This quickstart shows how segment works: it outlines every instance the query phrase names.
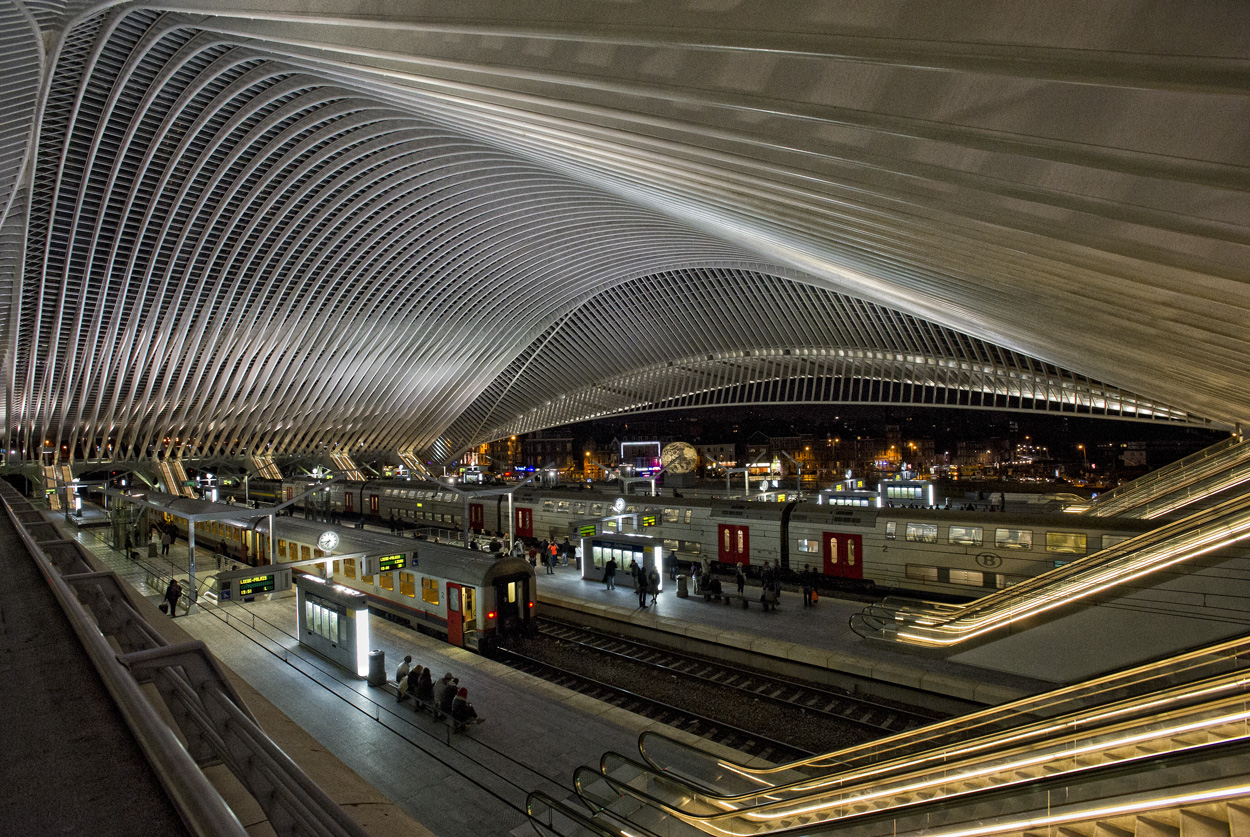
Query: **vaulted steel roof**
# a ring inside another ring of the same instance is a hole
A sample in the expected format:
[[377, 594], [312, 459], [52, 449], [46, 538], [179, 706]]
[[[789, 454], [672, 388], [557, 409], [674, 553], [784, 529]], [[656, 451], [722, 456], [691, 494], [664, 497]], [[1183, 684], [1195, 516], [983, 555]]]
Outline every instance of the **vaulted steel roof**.
[[411, 450], [447, 457], [488, 438], [621, 411], [761, 402], [923, 403], [1032, 409], [1233, 426], [1250, 414], [1247, 265], [1250, 9], [1243, 4], [1037, 2], [1032, 4], [796, 2], [288, 2], [0, 2], [0, 299], [7, 446], [25, 456], [61, 443], [73, 456]]

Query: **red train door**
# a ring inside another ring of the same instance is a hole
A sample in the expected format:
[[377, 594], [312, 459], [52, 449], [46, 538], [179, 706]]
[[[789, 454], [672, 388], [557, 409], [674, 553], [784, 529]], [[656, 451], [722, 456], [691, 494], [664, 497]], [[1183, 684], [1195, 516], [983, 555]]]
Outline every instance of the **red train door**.
[[532, 509], [526, 508], [515, 508], [515, 535], [523, 537], [533, 537]]
[[749, 527], [744, 525], [718, 524], [718, 561], [722, 563], [731, 563], [748, 564], [750, 560]]
[[823, 532], [823, 544], [824, 574], [832, 577], [852, 579], [863, 579], [862, 555], [862, 535]]
[[379, 495], [375, 494], [368, 495], [370, 513], [374, 515], [378, 515], [380, 506]]
[[354, 496], [348, 491], [344, 491], [344, 510], [349, 513], [354, 511]]
[[452, 582], [447, 582], [447, 621], [448, 643], [458, 646], [463, 646], [462, 586]]
[[285, 486], [285, 500], [290, 501], [293, 497], [293, 486]]
[[469, 508], [470, 528], [477, 532], [481, 532], [485, 528], [484, 521], [484, 508], [482, 503], [470, 503]]

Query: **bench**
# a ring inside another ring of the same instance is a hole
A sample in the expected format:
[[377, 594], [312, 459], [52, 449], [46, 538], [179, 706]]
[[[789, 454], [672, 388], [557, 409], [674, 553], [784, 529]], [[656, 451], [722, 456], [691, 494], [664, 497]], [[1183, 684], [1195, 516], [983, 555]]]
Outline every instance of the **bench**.
[[705, 601], [722, 601], [727, 605], [733, 600], [739, 600], [744, 609], [749, 607], [750, 599], [747, 593], [740, 594], [734, 591], [717, 590], [714, 585], [711, 589], [700, 590], [696, 595], [701, 595]]

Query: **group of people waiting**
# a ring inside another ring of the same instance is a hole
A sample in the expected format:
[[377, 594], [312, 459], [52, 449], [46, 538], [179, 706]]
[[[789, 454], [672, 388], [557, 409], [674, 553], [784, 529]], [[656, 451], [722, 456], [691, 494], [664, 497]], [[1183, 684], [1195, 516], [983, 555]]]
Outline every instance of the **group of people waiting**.
[[430, 711], [436, 720], [446, 716], [451, 718], [455, 730], [463, 730], [470, 724], [485, 722], [484, 718], [478, 716], [473, 706], [468, 700], [467, 688], [459, 686], [459, 680], [448, 671], [437, 681], [433, 680], [431, 669], [420, 665], [412, 666], [412, 655], [406, 655], [396, 670], [397, 702], [402, 702], [412, 696], [417, 708]]

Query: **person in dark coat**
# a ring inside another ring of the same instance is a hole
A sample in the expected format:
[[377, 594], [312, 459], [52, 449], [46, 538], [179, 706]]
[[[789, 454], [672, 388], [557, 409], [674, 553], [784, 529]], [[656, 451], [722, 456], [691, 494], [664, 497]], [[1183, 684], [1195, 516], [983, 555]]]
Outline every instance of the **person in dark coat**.
[[615, 589], [615, 576], [617, 568], [616, 563], [614, 558], [610, 556], [604, 568], [604, 580], [606, 588], [610, 590]]
[[430, 669], [427, 667], [420, 670], [415, 689], [415, 700], [420, 704], [424, 705], [429, 704], [433, 709], [434, 701], [434, 685]]
[[171, 618], [176, 617], [176, 608], [183, 589], [177, 579], [171, 578], [166, 590], [164, 597], [168, 604]]
[[811, 603], [810, 570], [810, 565], [805, 565], [800, 576], [802, 601], [804, 607], [809, 607]]
[[746, 578], [740, 563], [736, 568], [735, 578], [738, 595], [743, 597]]
[[450, 709], [450, 714], [457, 728], [462, 729], [471, 723], [482, 723], [485, 719], [478, 716], [472, 704], [467, 700], [467, 688], [460, 688], [453, 699]]
[[635, 582], [639, 600], [639, 607], [645, 609], [647, 606], [648, 580], [645, 573], [639, 572], [635, 574]]
[[651, 604], [656, 604], [658, 599], [658, 593], [660, 589], [660, 577], [654, 566], [646, 573], [646, 580], [651, 599]]

